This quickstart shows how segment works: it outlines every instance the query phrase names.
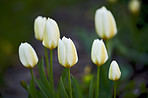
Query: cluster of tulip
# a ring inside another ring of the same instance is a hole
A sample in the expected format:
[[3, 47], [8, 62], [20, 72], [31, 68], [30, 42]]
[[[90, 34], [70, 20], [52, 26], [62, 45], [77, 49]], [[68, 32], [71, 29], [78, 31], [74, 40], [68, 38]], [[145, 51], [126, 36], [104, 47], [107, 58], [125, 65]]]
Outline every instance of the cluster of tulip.
[[[43, 42], [41, 43], [46, 47], [45, 49], [45, 53], [47, 69], [47, 74], [49, 77], [49, 81], [52, 77], [53, 79], [52, 70], [52, 50], [58, 46], [58, 59], [60, 64], [65, 67], [69, 69], [69, 94], [70, 98], [72, 98], [71, 80], [70, 73], [70, 68], [78, 62], [78, 57], [76, 48], [73, 42], [70, 38], [62, 37], [64, 38], [60, 39], [60, 32], [57, 24], [54, 20], [50, 18], [46, 19], [45, 17], [38, 16], [35, 20], [34, 24], [35, 38]], [[97, 65], [98, 69], [97, 80], [96, 86], [97, 84], [96, 91], [96, 98], [98, 98], [99, 94], [99, 72], [100, 66], [104, 64], [108, 59], [108, 54], [104, 43], [103, 40], [107, 40], [113, 37], [117, 32], [116, 23], [113, 16], [111, 12], [109, 11], [104, 7], [102, 7], [96, 11], [95, 18], [95, 26], [97, 34], [102, 38], [101, 40], [98, 39], [94, 40], [93, 45], [92, 43], [91, 58], [93, 63]], [[19, 57], [22, 64], [26, 67], [31, 69], [32, 78], [33, 80], [33, 76], [32, 69], [38, 62], [38, 58], [36, 53], [32, 46], [26, 42], [25, 43], [21, 43], [21, 44], [19, 47]], [[120, 78], [121, 74], [120, 70], [116, 61], [112, 61], [112, 62], [109, 69], [109, 74], [108, 78], [111, 80], [116, 81]], [[49, 65], [47, 52], [46, 48], [50, 49], [51, 52], [49, 53], [51, 54], [50, 61], [50, 74], [49, 71]], [[53, 86], [53, 81], [51, 81], [52, 84]]]

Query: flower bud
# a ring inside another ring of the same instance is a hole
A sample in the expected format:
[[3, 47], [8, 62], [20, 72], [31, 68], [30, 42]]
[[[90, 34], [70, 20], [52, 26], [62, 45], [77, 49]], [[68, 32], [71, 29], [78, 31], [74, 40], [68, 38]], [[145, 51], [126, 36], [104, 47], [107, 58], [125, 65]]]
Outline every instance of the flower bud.
[[57, 24], [56, 21], [52, 20], [54, 19], [48, 18], [47, 22], [46, 23], [45, 34], [44, 32], [43, 39], [43, 45], [48, 48], [51, 49], [53, 49], [57, 47], [58, 43], [58, 41], [60, 37], [59, 29]]
[[134, 14], [138, 13], [140, 9], [140, 1], [138, 0], [130, 0], [129, 5], [129, 10]]
[[112, 61], [112, 62], [109, 69], [109, 79], [113, 81], [117, 81], [120, 77], [121, 76], [121, 72], [119, 67], [116, 61]]
[[37, 55], [35, 51], [31, 45], [27, 43], [21, 43], [21, 45], [19, 47], [19, 58], [21, 62], [24, 66], [28, 68], [32, 68], [37, 64], [38, 60], [38, 59]]
[[73, 42], [70, 38], [67, 38], [63, 37], [61, 41], [61, 39], [59, 39], [58, 46], [58, 59], [60, 64], [67, 68], [69, 68], [76, 64], [78, 60], [77, 52], [75, 46]]
[[100, 66], [106, 62], [108, 58], [108, 56], [106, 48], [103, 41], [98, 39], [97, 39], [95, 40], [94, 40], [91, 51], [91, 56], [92, 62], [98, 66]]
[[104, 7], [103, 7], [99, 9], [98, 9], [95, 14], [95, 26], [97, 34], [101, 37], [101, 38], [107, 40], [105, 39], [109, 39], [116, 35], [117, 31], [116, 23], [114, 18], [111, 12], [109, 11]]
[[34, 24], [35, 38], [41, 41], [43, 41], [43, 34], [45, 30], [46, 18], [41, 16], [39, 16], [35, 19]]

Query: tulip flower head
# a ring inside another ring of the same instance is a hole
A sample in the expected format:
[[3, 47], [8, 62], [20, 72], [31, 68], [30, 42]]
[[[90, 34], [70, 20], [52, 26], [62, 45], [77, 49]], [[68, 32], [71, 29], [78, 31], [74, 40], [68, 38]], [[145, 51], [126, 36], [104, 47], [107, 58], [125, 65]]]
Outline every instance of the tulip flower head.
[[101, 38], [107, 40], [105, 39], [109, 39], [116, 35], [117, 31], [116, 23], [114, 18], [111, 12], [104, 7], [103, 7], [99, 9], [98, 9], [95, 14], [95, 26], [97, 34], [101, 37]]
[[67, 68], [69, 68], [76, 64], [78, 60], [77, 52], [75, 46], [73, 42], [70, 38], [63, 37], [61, 41], [61, 39], [59, 39], [58, 46], [58, 59], [60, 64]]
[[120, 77], [121, 76], [121, 72], [119, 67], [116, 61], [112, 61], [112, 62], [109, 69], [109, 79], [113, 81], [117, 81]]
[[100, 66], [106, 62], [108, 58], [108, 56], [106, 48], [104, 42], [101, 40], [98, 39], [94, 40], [92, 47], [91, 54], [91, 56], [92, 62], [98, 66]]
[[138, 0], [130, 0], [129, 5], [129, 10], [134, 14], [138, 13], [140, 9], [140, 1]]
[[54, 20], [50, 18], [48, 18], [46, 24], [45, 32], [43, 36], [43, 45], [48, 48], [51, 49], [53, 49], [57, 47], [59, 38], [60, 38], [60, 34], [58, 26], [55, 20]]
[[28, 68], [32, 68], [37, 64], [38, 60], [38, 59], [37, 55], [35, 51], [31, 45], [27, 43], [21, 43], [21, 45], [19, 47], [19, 57], [21, 62], [24, 66]]
[[34, 24], [35, 38], [41, 41], [43, 41], [43, 34], [45, 31], [46, 17], [39, 16], [35, 19]]

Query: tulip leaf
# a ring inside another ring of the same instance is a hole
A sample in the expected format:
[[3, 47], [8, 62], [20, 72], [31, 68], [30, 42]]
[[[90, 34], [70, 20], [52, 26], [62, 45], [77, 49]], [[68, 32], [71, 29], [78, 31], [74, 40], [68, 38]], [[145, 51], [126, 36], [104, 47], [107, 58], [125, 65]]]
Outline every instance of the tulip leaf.
[[55, 94], [51, 91], [47, 89], [47, 88], [40, 80], [36, 79], [36, 82], [43, 94], [47, 97], [53, 97], [54, 95]]
[[[53, 91], [49, 82], [47, 79], [44, 69], [44, 66], [43, 57], [38, 65], [37, 64], [39, 71], [39, 78], [41, 79], [35, 82], [39, 82], [37, 84], [41, 90], [42, 89], [43, 89], [44, 86], [46, 90], [47, 89], [48, 90], [50, 94], [54, 94], [54, 91]], [[41, 85], [42, 85], [42, 86], [41, 87]]]
[[37, 97], [36, 92], [34, 84], [34, 81], [32, 79], [29, 86], [29, 93], [32, 98], [37, 98], [36, 95]]
[[89, 92], [89, 98], [93, 98], [93, 86], [94, 78], [93, 75], [90, 83]]
[[78, 85], [78, 83], [75, 78], [71, 75], [72, 79], [72, 84], [74, 88], [75, 98], [82, 98], [82, 94], [80, 89]]
[[60, 87], [61, 97], [64, 98], [68, 98], [68, 96], [65, 89], [62, 78], [61, 76], [60, 81]]

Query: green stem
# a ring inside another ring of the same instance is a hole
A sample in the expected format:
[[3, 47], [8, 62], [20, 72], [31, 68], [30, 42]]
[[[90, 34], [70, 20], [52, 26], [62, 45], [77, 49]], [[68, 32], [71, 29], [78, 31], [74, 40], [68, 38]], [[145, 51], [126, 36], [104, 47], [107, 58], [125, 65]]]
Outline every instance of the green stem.
[[96, 98], [98, 98], [99, 94], [99, 79], [100, 67], [98, 67], [97, 70], [97, 83], [96, 87], [97, 85], [96, 90]]
[[68, 68], [69, 73], [68, 71], [69, 84], [69, 92], [70, 98], [72, 98], [72, 94], [71, 83], [70, 70], [70, 68]]
[[47, 69], [46, 67], [47, 70], [48, 80], [50, 80], [49, 71], [49, 63], [48, 59], [49, 61], [48, 56], [48, 51], [46, 47], [44, 47], [45, 57], [46, 63]]
[[50, 75], [51, 85], [54, 90], [53, 76], [53, 59], [52, 61], [53, 55], [53, 50], [50, 50]]
[[114, 82], [114, 98], [116, 98], [116, 82]]
[[33, 89], [32, 93], [33, 91], [33, 96], [31, 97], [36, 98], [35, 85], [33, 73], [32, 68], [30, 68], [31, 76], [32, 80], [31, 81], [33, 84], [33, 88], [32, 91]]

